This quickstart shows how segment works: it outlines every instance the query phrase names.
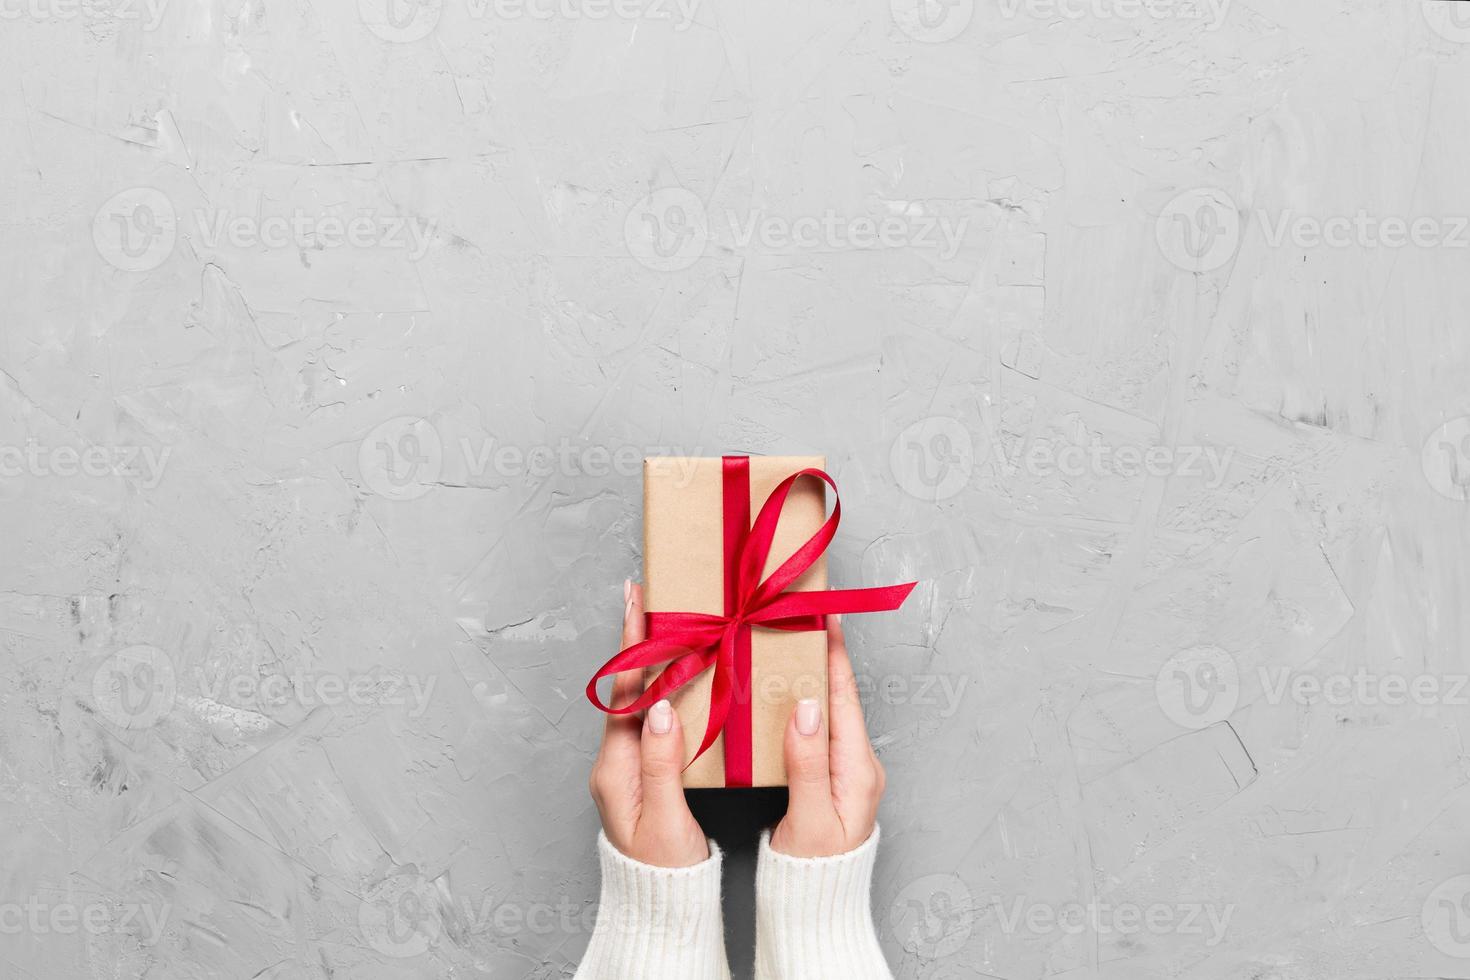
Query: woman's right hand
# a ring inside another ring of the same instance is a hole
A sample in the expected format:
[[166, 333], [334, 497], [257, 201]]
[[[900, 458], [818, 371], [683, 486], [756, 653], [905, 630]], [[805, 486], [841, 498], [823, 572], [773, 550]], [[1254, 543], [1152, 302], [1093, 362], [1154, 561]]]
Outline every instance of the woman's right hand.
[[788, 812], [771, 835], [770, 846], [775, 852], [798, 858], [825, 857], [848, 853], [866, 842], [874, 831], [879, 803], [886, 787], [886, 774], [873, 749], [868, 736], [856, 680], [846, 647], [839, 615], [828, 616], [828, 710], [825, 724], [819, 702], [810, 699], [798, 703], [785, 733], [785, 756], [789, 788]]

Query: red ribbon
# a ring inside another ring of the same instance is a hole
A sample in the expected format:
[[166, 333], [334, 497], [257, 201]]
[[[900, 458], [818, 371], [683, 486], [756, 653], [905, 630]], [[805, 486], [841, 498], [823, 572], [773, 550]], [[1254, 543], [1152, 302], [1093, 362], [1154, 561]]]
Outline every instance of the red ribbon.
[[[751, 627], [756, 626], [792, 631], [825, 630], [827, 614], [889, 611], [900, 607], [917, 583], [858, 589], [789, 592], [785, 589], [814, 564], [833, 539], [841, 516], [836, 484], [828, 474], [817, 468], [802, 469], [783, 480], [764, 502], [752, 526], [749, 520], [749, 458], [741, 456], [723, 457], [724, 563], [724, 614], [718, 615], [684, 612], [647, 613], [648, 639], [619, 652], [594, 674], [586, 689], [587, 698], [601, 711], [620, 715], [641, 711], [685, 685], [713, 665], [714, 670], [708, 723], [695, 760], [724, 732], [726, 786], [747, 787], [752, 784]], [[763, 581], [760, 576], [766, 564], [781, 511], [792, 485], [803, 476], [818, 478], [833, 489], [834, 510], [819, 530]], [[610, 707], [598, 697], [597, 682], [605, 676], [669, 663], [635, 701], [621, 708]]]

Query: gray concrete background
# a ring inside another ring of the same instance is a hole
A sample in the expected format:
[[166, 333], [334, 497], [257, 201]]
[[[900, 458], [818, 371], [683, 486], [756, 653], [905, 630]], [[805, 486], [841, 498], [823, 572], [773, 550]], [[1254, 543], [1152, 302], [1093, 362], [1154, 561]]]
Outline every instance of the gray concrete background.
[[[819, 3], [636, 0], [524, 5], [507, 0], [9, 0], [0, 6], [3, 327], [0, 350], [0, 975], [31, 980], [568, 977], [585, 945], [598, 887], [586, 774], [602, 725], [580, 689], [615, 645], [623, 578], [640, 569], [639, 459], [646, 453], [825, 452], [848, 505], [831, 564], [838, 585], [923, 580], [903, 612], [850, 624], [873, 736], [891, 775], [873, 908], [899, 978], [1327, 980], [1470, 976], [1470, 801], [1465, 764], [1470, 335], [1466, 333], [1470, 24], [1452, 3], [1075, 0]], [[748, 867], [728, 909], [733, 935], [749, 933]]]

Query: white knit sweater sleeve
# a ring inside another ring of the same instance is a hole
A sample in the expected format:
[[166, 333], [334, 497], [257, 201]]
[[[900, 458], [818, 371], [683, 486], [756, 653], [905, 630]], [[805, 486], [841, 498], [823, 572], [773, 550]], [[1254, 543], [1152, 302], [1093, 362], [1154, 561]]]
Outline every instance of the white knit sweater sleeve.
[[868, 840], [851, 852], [831, 857], [802, 859], [787, 856], [771, 850], [768, 833], [762, 836], [758, 860], [756, 887], [756, 980], [893, 980], [876, 935], [870, 907], [870, 888], [879, 835], [876, 827]]
[[595, 928], [574, 980], [729, 980], [730, 974], [725, 951], [720, 899], [722, 854], [712, 840], [708, 860], [688, 868], [671, 869], [649, 866], [623, 855], [600, 832], [598, 842], [601, 871], [601, 894]]

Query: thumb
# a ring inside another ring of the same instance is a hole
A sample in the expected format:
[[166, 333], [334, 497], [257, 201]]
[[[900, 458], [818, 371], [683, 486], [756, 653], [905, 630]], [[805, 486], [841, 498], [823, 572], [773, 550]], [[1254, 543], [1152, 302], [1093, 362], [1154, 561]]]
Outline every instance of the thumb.
[[786, 730], [784, 750], [789, 790], [788, 811], [799, 819], [813, 817], [833, 812], [827, 727], [819, 702], [813, 699], [799, 701]]
[[657, 702], [648, 709], [640, 742], [641, 754], [641, 773], [644, 815], [666, 816], [680, 810], [687, 810], [682, 781], [684, 741], [680, 720], [667, 699]]

